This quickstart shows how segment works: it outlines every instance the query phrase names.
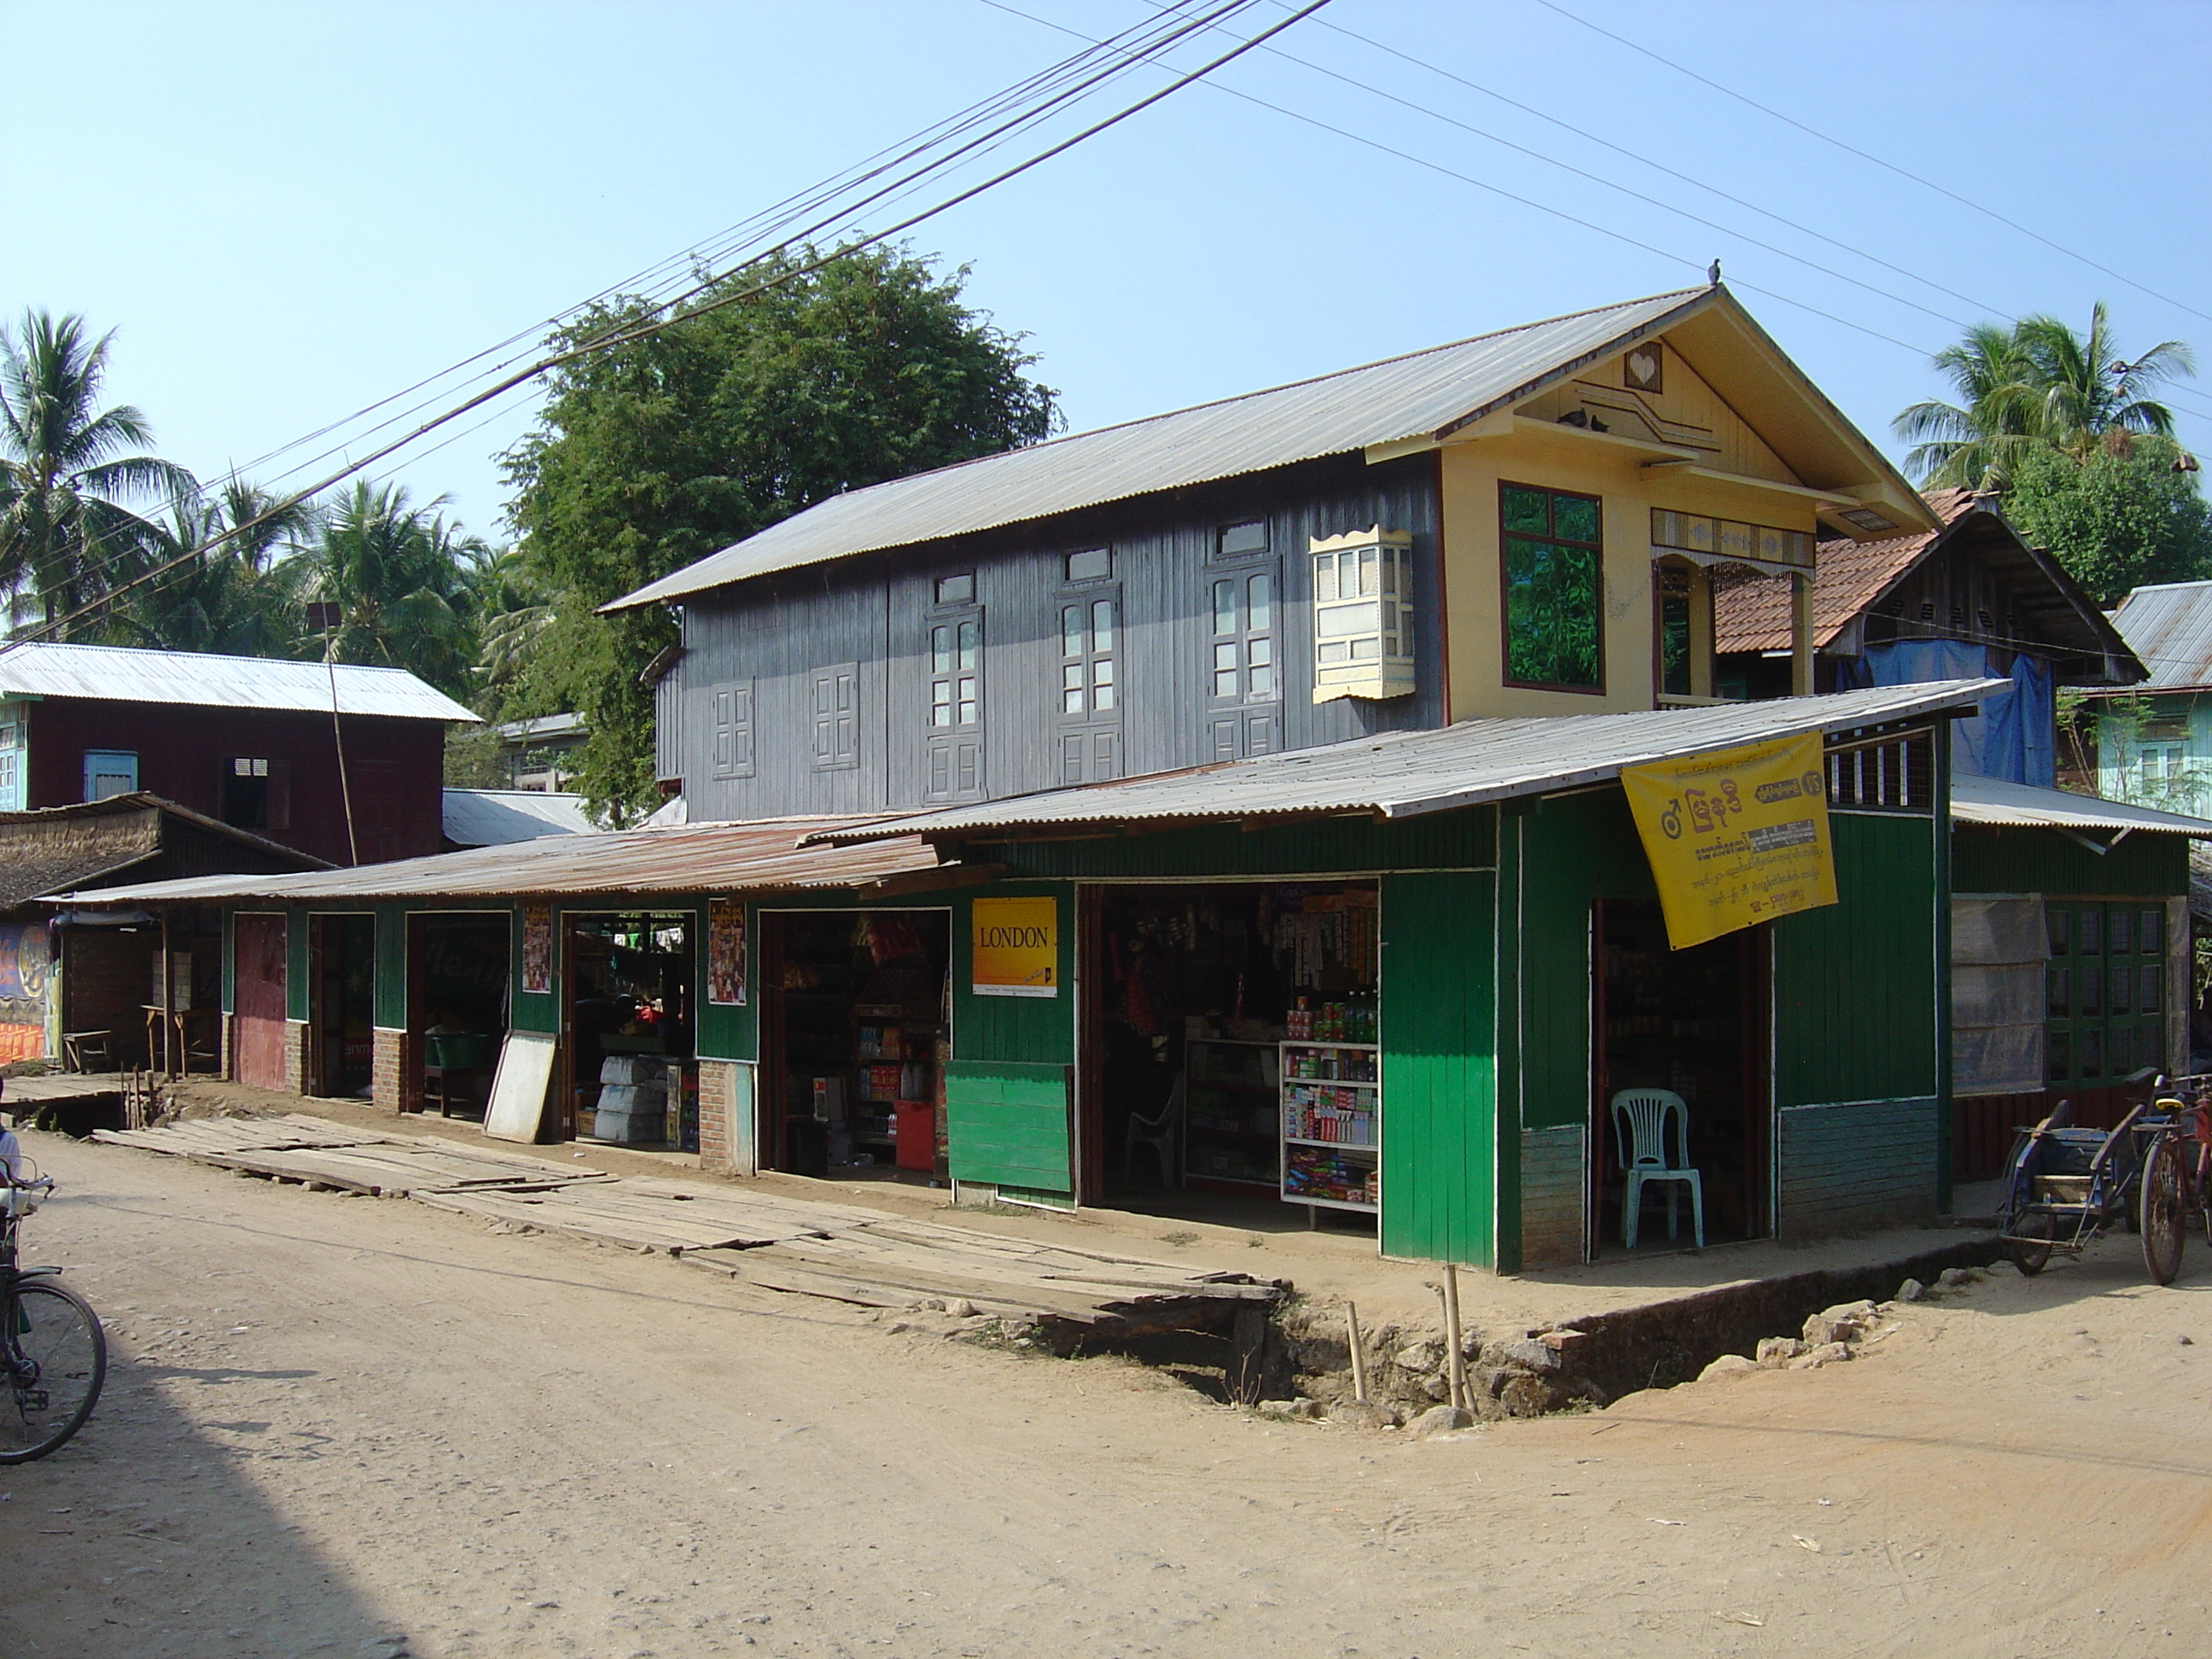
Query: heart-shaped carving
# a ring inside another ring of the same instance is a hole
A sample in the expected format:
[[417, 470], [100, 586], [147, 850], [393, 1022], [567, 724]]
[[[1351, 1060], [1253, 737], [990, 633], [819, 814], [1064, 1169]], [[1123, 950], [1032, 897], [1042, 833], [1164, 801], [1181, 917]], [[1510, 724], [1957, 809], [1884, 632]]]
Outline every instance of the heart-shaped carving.
[[1632, 378], [1638, 383], [1648, 384], [1655, 379], [1658, 371], [1658, 362], [1655, 356], [1647, 352], [1638, 352], [1630, 354], [1627, 362]]

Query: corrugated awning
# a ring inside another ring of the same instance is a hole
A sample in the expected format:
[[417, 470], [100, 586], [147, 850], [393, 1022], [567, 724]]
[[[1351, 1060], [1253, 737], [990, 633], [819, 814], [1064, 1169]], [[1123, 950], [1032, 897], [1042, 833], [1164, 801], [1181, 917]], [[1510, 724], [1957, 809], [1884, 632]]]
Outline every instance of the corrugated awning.
[[1982, 696], [2011, 689], [2008, 680], [1974, 680], [1884, 687], [1823, 696], [1589, 715], [1471, 720], [1441, 728], [1388, 734], [1378, 738], [816, 832], [811, 839], [848, 845], [883, 836], [975, 837], [1039, 827], [1363, 814], [1404, 817], [1607, 781], [1626, 766], [1697, 755], [1814, 732], [1832, 734], [1937, 714], [1966, 712]]
[[1977, 776], [1957, 775], [1952, 783], [1952, 815], [1955, 822], [2005, 827], [2056, 828], [2081, 832], [2175, 834], [2212, 839], [2212, 822], [2129, 803]]
[[562, 836], [305, 875], [199, 877], [64, 895], [60, 902], [108, 906], [137, 902], [364, 902], [387, 899], [458, 899], [544, 896], [768, 892], [868, 885], [940, 869], [954, 873], [927, 842], [897, 832], [858, 848], [804, 843], [812, 833], [860, 827], [874, 820], [863, 817], [805, 817], [674, 826], [586, 836]]

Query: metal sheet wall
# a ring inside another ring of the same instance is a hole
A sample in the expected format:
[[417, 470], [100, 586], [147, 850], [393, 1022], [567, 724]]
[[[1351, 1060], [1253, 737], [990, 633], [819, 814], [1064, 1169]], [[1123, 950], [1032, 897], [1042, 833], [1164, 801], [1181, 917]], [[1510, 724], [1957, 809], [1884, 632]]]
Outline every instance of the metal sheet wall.
[[[1371, 468], [1352, 459], [1312, 464], [1191, 492], [1079, 514], [956, 543], [933, 544], [696, 596], [684, 607], [684, 647], [660, 702], [678, 728], [659, 757], [664, 776], [682, 776], [693, 820], [920, 805], [926, 798], [932, 624], [980, 613], [984, 647], [980, 799], [1027, 793], [1063, 784], [1060, 608], [1109, 594], [1117, 602], [1121, 649], [1117, 663], [1121, 769], [1127, 775], [1213, 761], [1212, 581], [1265, 567], [1277, 574], [1279, 686], [1273, 746], [1295, 748], [1443, 721], [1439, 560], [1433, 459], [1422, 456]], [[1387, 702], [1313, 702], [1308, 539], [1379, 525], [1413, 532], [1418, 578], [1417, 692]], [[860, 764], [841, 772], [815, 769], [806, 700], [811, 672], [838, 662], [860, 665]], [[716, 687], [754, 683], [752, 775], [715, 776], [712, 701]], [[1254, 516], [1267, 521], [1271, 547], [1262, 563], [1212, 559], [1218, 526]], [[1103, 585], [1067, 583], [1066, 555], [1103, 546], [1113, 550], [1113, 576]], [[974, 573], [975, 609], [935, 605], [939, 577]]]
[[2188, 842], [2182, 835], [2133, 834], [2101, 856], [2058, 830], [1955, 824], [1951, 839], [1952, 888], [1960, 892], [2068, 895], [2078, 896], [2185, 896], [2189, 890]]

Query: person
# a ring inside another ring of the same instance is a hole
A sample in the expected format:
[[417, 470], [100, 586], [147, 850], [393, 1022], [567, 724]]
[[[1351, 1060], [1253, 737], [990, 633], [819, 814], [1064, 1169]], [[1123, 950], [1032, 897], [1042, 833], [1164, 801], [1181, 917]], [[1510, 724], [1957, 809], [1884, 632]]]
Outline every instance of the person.
[[[10, 1128], [4, 1123], [0, 1123], [0, 1170], [11, 1180], [19, 1176], [21, 1155], [20, 1144]], [[0, 1099], [4, 1099], [4, 1078], [0, 1078]]]

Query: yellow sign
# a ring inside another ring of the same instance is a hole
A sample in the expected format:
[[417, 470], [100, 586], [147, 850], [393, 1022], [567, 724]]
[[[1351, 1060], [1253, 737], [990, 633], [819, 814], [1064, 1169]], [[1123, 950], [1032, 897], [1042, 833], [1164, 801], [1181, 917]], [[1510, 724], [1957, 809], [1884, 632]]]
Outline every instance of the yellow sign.
[[977, 995], [1053, 998], [1058, 994], [1058, 908], [1055, 898], [1047, 897], [978, 898], [972, 902], [972, 986]]
[[1621, 769], [1620, 777], [1659, 890], [1671, 945], [1677, 951], [1764, 921], [1838, 902], [1824, 784], [1821, 737], [1816, 733], [1686, 759]]

